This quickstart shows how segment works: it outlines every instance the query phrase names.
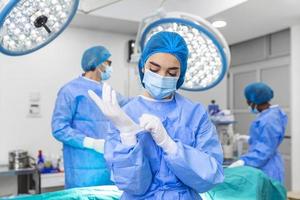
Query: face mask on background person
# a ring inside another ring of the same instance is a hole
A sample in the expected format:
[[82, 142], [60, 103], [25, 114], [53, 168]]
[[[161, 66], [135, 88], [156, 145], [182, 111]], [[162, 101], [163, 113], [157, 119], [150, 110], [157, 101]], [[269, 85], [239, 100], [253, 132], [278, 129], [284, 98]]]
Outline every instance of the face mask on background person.
[[112, 67], [108, 65], [105, 65], [105, 71], [104, 72], [100, 71], [100, 76], [102, 81], [103, 80], [104, 81], [109, 79], [110, 78], [113, 71]]
[[249, 107], [249, 111], [253, 114], [259, 114], [259, 111], [257, 110], [257, 106], [254, 106], [254, 108], [251, 106], [253, 105], [252, 103]]

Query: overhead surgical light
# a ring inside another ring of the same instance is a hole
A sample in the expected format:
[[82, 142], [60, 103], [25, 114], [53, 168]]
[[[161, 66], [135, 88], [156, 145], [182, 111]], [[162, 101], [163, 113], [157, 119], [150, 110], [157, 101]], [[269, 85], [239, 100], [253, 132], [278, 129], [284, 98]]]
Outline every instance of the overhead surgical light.
[[137, 60], [139, 56], [138, 56], [151, 36], [161, 31], [169, 31], [178, 33], [184, 38], [188, 46], [189, 52], [188, 67], [184, 84], [181, 89], [193, 91], [201, 91], [209, 89], [215, 86], [224, 78], [229, 66], [231, 57], [229, 47], [222, 34], [207, 21], [200, 17], [185, 13], [173, 12], [175, 13], [166, 13], [159, 11], [154, 15], [147, 17], [141, 22], [137, 36], [135, 52], [133, 59]]
[[48, 44], [58, 36], [68, 26], [75, 14], [80, 0], [1, 0], [0, 5], [0, 51], [5, 54], [15, 56], [27, 54], [37, 50]]

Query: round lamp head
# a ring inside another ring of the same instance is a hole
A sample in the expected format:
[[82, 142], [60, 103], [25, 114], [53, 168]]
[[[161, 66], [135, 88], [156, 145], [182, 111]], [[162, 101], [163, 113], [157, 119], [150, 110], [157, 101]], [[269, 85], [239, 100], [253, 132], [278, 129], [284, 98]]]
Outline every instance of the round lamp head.
[[0, 5], [0, 51], [5, 54], [15, 56], [24, 55], [30, 53], [39, 49], [46, 45], [56, 38], [69, 24], [74, 16], [78, 7], [79, 0], [9, 0], [11, 1], [4, 0]]

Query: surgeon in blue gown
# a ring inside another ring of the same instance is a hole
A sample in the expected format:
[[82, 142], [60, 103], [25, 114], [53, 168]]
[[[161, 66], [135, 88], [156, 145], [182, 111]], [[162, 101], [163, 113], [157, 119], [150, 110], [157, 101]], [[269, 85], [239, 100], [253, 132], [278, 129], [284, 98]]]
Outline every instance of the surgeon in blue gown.
[[245, 97], [246, 97], [250, 112], [257, 115], [256, 119], [251, 124], [249, 132], [250, 139], [249, 140], [249, 151], [229, 167], [236, 167], [245, 165], [254, 167], [260, 169], [273, 180], [284, 182], [284, 166], [282, 157], [278, 149], [284, 138], [287, 124], [287, 116], [281, 108], [277, 105], [271, 105], [270, 102], [274, 95], [273, 90], [269, 86], [264, 83], [252, 83], [245, 88]]
[[[95, 46], [85, 51], [82, 58], [82, 67], [84, 74], [64, 85], [60, 90], [58, 94], [52, 120], [52, 132], [54, 137], [59, 141], [63, 143], [63, 149], [65, 176], [65, 187], [68, 188], [94, 186], [112, 184], [110, 177], [110, 173], [108, 169], [103, 155], [104, 149], [104, 136], [108, 130], [109, 124], [108, 120], [89, 97], [87, 91], [90, 90], [101, 96], [102, 92], [102, 82], [110, 78], [112, 70], [110, 58], [111, 56], [110, 52], [103, 46]], [[127, 99], [118, 94], [118, 100], [121, 106], [127, 103]]]
[[210, 120], [203, 104], [195, 103], [175, 91], [183, 84], [187, 66], [188, 50], [184, 39], [176, 33], [168, 32], [160, 32], [151, 37], [142, 53], [139, 65], [140, 78], [145, 90], [141, 95], [134, 98], [121, 109], [116, 100], [116, 93], [108, 85], [104, 85], [102, 99], [93, 92], [89, 91], [90, 96], [107, 117], [111, 119], [113, 125], [110, 133], [106, 135], [105, 152], [105, 157], [112, 172], [112, 177], [119, 189], [124, 191], [121, 200], [150, 199], [170, 199], [174, 200], [179, 199], [183, 200], [200, 199], [199, 193], [208, 191], [224, 179], [222, 166], [223, 158], [222, 148], [218, 139], [215, 127]]

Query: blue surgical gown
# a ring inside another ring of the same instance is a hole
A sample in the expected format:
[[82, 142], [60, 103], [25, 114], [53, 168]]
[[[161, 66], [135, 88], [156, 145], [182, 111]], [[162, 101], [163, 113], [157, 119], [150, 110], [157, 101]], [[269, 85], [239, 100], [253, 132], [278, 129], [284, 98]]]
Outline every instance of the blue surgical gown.
[[[52, 120], [52, 132], [54, 137], [59, 141], [63, 143], [63, 150], [65, 174], [65, 187], [68, 188], [94, 186], [112, 184], [110, 180], [110, 174], [103, 155], [92, 150], [84, 148], [83, 141], [85, 137], [91, 137], [97, 139], [103, 139], [104, 135], [107, 131], [109, 126], [109, 122], [88, 95], [88, 90], [91, 89], [101, 97], [102, 91], [102, 84], [82, 77], [78, 77], [65, 85], [61, 88], [58, 94]], [[127, 99], [119, 95], [119, 101], [121, 105], [127, 103]]]
[[284, 181], [284, 166], [283, 161], [279, 152], [278, 148], [284, 138], [286, 128], [287, 124], [287, 117], [285, 113], [277, 106], [273, 106], [259, 114], [257, 118], [252, 122], [249, 133], [250, 137], [249, 144], [249, 149], [247, 153], [240, 158], [245, 162], [245, 165], [255, 167], [260, 169], [272, 179], [279, 181], [283, 183]]
[[178, 150], [175, 155], [169, 155], [163, 152], [161, 148], [157, 146], [149, 132], [140, 132], [137, 137], [138, 141], [136, 145], [132, 146], [125, 146], [120, 141], [119, 132], [112, 127], [111, 133], [106, 136], [105, 151], [105, 157], [112, 172], [112, 177], [119, 189], [124, 191], [121, 200], [150, 199], [175, 199], [187, 200], [196, 199], [201, 199], [198, 193], [206, 192], [217, 184], [223, 181], [223, 171], [222, 167], [223, 155], [221, 146], [217, 136], [215, 127], [211, 122], [205, 109], [202, 105], [194, 103], [177, 93], [171, 101], [163, 102], [152, 101], [140, 96], [133, 99], [123, 107], [126, 112], [137, 124], [140, 117], [145, 113], [151, 114], [160, 118], [169, 135], [177, 144]]

